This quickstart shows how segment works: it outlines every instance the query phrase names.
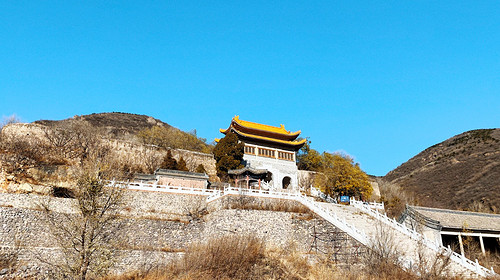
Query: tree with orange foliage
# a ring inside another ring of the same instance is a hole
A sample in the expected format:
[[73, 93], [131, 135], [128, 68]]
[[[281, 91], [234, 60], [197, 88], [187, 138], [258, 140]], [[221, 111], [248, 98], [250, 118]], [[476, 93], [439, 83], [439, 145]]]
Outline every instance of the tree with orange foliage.
[[319, 169], [320, 173], [315, 177], [314, 186], [323, 192], [332, 196], [339, 195], [355, 196], [363, 199], [367, 199], [372, 195], [373, 190], [368, 180], [368, 176], [367, 175], [352, 158], [347, 155], [335, 154], [324, 152], [321, 156], [321, 164]]

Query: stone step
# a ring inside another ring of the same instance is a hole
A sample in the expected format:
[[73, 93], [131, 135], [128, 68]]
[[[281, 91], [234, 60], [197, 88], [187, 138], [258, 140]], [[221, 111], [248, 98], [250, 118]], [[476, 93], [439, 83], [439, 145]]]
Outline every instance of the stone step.
[[[384, 224], [373, 217], [350, 205], [343, 205], [320, 202], [321, 207], [328, 209], [333, 212], [339, 217], [360, 230], [364, 231], [371, 241], [376, 240], [388, 243], [387, 246], [392, 246], [397, 254], [411, 260], [413, 264], [418, 264], [420, 256], [423, 254], [427, 259], [435, 257], [436, 253], [431, 249], [420, 243], [416, 240], [410, 238], [405, 234], [395, 229]], [[476, 275], [458, 263], [452, 261], [449, 266], [449, 270], [454, 274], [470, 277], [474, 277]]]

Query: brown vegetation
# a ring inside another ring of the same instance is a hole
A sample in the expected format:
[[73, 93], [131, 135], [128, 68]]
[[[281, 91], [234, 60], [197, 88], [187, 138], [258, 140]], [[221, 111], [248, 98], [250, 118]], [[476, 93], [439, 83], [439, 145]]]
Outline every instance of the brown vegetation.
[[389, 173], [383, 178], [387, 181], [399, 185], [403, 190], [414, 193], [418, 200], [423, 206], [463, 210], [472, 208], [474, 203], [481, 203], [488, 212], [499, 212], [500, 196], [498, 195], [500, 178], [500, 129], [496, 129], [486, 129], [469, 131], [453, 137], [445, 141], [428, 148]]
[[268, 247], [263, 241], [251, 236], [230, 235], [211, 239], [204, 243], [194, 244], [187, 250], [182, 258], [163, 267], [142, 271], [138, 271], [118, 276], [107, 276], [104, 280], [145, 280], [182, 279], [186, 280], [197, 279], [295, 279], [325, 280], [330, 279], [385, 280], [393, 279], [406, 280], [429, 279], [429, 280], [454, 279], [458, 280], [458, 277], [426, 276], [422, 278], [411, 272], [404, 271], [394, 263], [393, 259], [389, 259], [373, 254], [367, 257], [364, 264], [353, 266], [348, 269], [341, 268], [326, 258], [315, 255], [306, 255], [298, 253], [293, 246], [289, 246], [285, 249], [277, 249]]
[[70, 123], [76, 121], [84, 121], [88, 123], [93, 127], [104, 129], [106, 133], [111, 135], [112, 138], [127, 138], [127, 135], [134, 135], [144, 129], [156, 126], [170, 127], [170, 125], [159, 120], [145, 115], [131, 114], [127, 113], [113, 112], [111, 113], [96, 113], [88, 115], [77, 116], [67, 119], [59, 121], [47, 120], [41, 120], [34, 122], [49, 127], [63, 123]]
[[76, 202], [75, 213], [60, 213], [52, 209], [49, 199], [43, 206], [44, 211], [50, 232], [63, 250], [65, 262], [56, 263], [49, 259], [40, 258], [41, 261], [47, 264], [52, 268], [54, 276], [62, 278], [79, 279], [95, 279], [96, 276], [105, 275], [108, 268], [112, 266], [115, 252], [120, 237], [117, 233], [122, 226], [118, 214], [123, 208], [122, 202], [123, 190], [117, 187], [107, 185], [107, 180], [113, 178], [116, 173], [112, 165], [107, 161], [105, 156], [93, 155], [93, 157], [85, 160], [75, 173], [76, 186], [72, 192]]
[[310, 147], [310, 141], [307, 141], [297, 154], [297, 165], [299, 169], [318, 172], [313, 178], [313, 183], [316, 188], [321, 190], [325, 194], [335, 197], [344, 195], [357, 197], [363, 199], [369, 199], [373, 191], [368, 179], [368, 175], [361, 169], [358, 163], [355, 163], [353, 158], [346, 154], [324, 152], [321, 154]]
[[[500, 272], [500, 251], [492, 251], [486, 250], [484, 255], [482, 252], [479, 241], [478, 239], [471, 236], [463, 236], [462, 239], [463, 244], [466, 257], [472, 260], [476, 260], [477, 259], [480, 264], [487, 268], [493, 268], [496, 273]], [[465, 229], [463, 230], [466, 232], [469, 230]]]
[[387, 182], [382, 178], [376, 178], [377, 182], [379, 186], [381, 196], [380, 199], [384, 204], [385, 210], [387, 215], [391, 217], [398, 218], [403, 212], [407, 204], [414, 205], [418, 205], [418, 202], [411, 193], [407, 191], [403, 191], [397, 184]]
[[[18, 135], [16, 127], [11, 128], [8, 133], [0, 132], [0, 171], [9, 176], [9, 182], [4, 183], [5, 188], [10, 184], [30, 183], [36, 185], [53, 186], [62, 183], [68, 183], [67, 174], [71, 168], [78, 165], [88, 157], [92, 157], [91, 153], [104, 153], [117, 169], [130, 176], [134, 173], [153, 173], [161, 164], [165, 148], [152, 145], [142, 145], [135, 134], [156, 127], [163, 129], [169, 129], [169, 133], [160, 136], [159, 140], [164, 141], [163, 137], [171, 138], [181, 142], [194, 144], [181, 147], [181, 148], [198, 151], [206, 148], [210, 150], [203, 140], [191, 134], [185, 133], [171, 127], [167, 124], [147, 116], [118, 113], [105, 113], [85, 116], [76, 116], [72, 118], [60, 121], [52, 121], [42, 120], [28, 128], [34, 130], [22, 135]], [[140, 156], [136, 158], [122, 156], [119, 149], [113, 150], [112, 145], [117, 144], [112, 139], [125, 139], [133, 143], [138, 143]], [[189, 158], [179, 158], [179, 169], [186, 170], [190, 168], [194, 170], [198, 164], [192, 163], [193, 159]], [[16, 118], [12, 117], [4, 120], [1, 126], [17, 122]], [[183, 141], [189, 138], [194, 141]], [[44, 177], [44, 171], [49, 171]]]
[[274, 199], [266, 200], [243, 195], [237, 196], [230, 196], [225, 199], [222, 206], [226, 209], [258, 210], [277, 211], [283, 212], [304, 213], [310, 213], [309, 209], [301, 204], [294, 201], [287, 200], [281, 199]]
[[141, 130], [137, 133], [138, 138], [145, 144], [155, 145], [160, 147], [167, 148], [182, 149], [208, 153], [211, 151], [211, 146], [205, 143], [206, 139], [196, 137], [196, 134], [187, 133], [173, 127], [157, 126], [152, 127]]

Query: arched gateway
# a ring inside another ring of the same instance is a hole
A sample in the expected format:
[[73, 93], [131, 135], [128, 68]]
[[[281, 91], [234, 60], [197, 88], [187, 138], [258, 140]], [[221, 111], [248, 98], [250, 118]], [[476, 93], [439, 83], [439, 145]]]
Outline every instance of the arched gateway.
[[[293, 132], [287, 131], [283, 124], [278, 127], [272, 126], [241, 120], [236, 115], [231, 121], [230, 126], [226, 129], [220, 129], [221, 133], [226, 134], [231, 131], [235, 133], [238, 137], [239, 141], [245, 144], [244, 153], [245, 168], [240, 170], [234, 170], [229, 173], [233, 175], [235, 182], [241, 182], [237, 185], [247, 185], [251, 187], [268, 188], [276, 190], [284, 188], [293, 189], [298, 189], [298, 170], [296, 164], [296, 152], [305, 144], [306, 139], [296, 141], [301, 131]], [[241, 179], [248, 180], [248, 185], [247, 182], [242, 183]], [[267, 173], [267, 177], [262, 175]]]

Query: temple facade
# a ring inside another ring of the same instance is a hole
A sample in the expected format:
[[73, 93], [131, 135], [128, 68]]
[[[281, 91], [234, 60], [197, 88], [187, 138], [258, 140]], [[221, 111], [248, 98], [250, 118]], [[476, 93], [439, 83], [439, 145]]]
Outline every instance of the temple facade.
[[[287, 131], [283, 124], [278, 127], [272, 126], [241, 120], [235, 115], [227, 129], [220, 129], [221, 133], [226, 134], [232, 131], [238, 136], [239, 141], [245, 143], [244, 152], [244, 158], [245, 170], [234, 170], [228, 173], [234, 176], [236, 184], [245, 185], [251, 187], [257, 187], [267, 189], [279, 190], [284, 189], [298, 189], [298, 169], [296, 163], [296, 152], [306, 143], [306, 139], [300, 140], [296, 140], [301, 131], [293, 132]], [[265, 172], [266, 176], [262, 175]]]

